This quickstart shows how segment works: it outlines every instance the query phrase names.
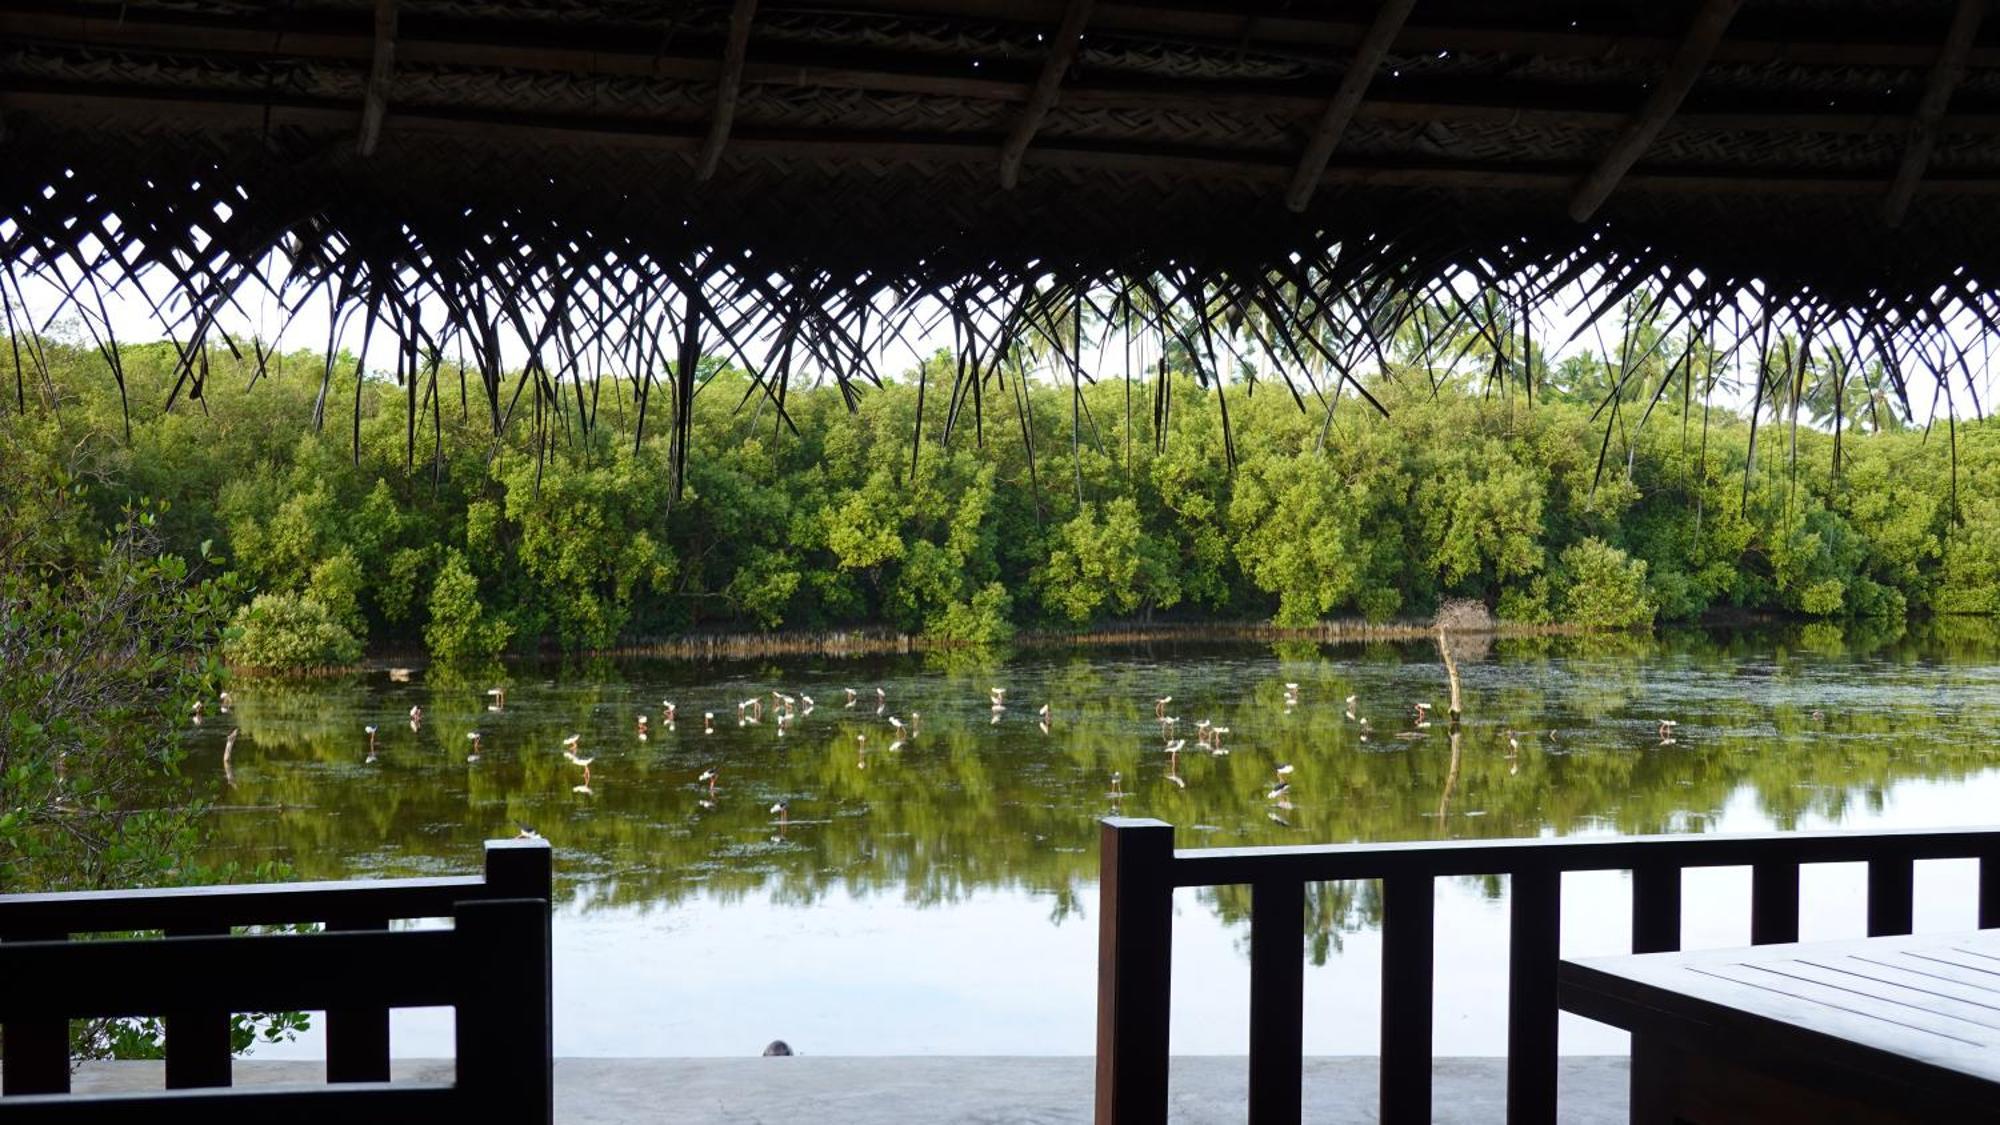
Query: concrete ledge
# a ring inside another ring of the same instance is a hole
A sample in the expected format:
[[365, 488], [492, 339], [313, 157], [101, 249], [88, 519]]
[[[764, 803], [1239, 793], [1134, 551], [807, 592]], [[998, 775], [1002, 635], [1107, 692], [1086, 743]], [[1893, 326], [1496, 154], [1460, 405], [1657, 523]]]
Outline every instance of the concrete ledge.
[[[557, 1119], [567, 1125], [634, 1125], [669, 1120], [688, 1125], [807, 1122], [822, 1125], [1090, 1125], [1093, 1063], [1088, 1057], [800, 1057], [789, 1058], [558, 1059], [555, 1068]], [[1194, 1056], [1175, 1059], [1172, 1074], [1172, 1118], [1182, 1125], [1240, 1125], [1244, 1118], [1247, 1064], [1241, 1057]], [[1375, 1122], [1378, 1060], [1372, 1057], [1307, 1058], [1304, 1067], [1304, 1121], [1320, 1125]], [[1505, 1120], [1505, 1061], [1497, 1058], [1445, 1058], [1434, 1064], [1434, 1121], [1480, 1125]], [[1560, 1061], [1561, 1123], [1615, 1125], [1627, 1120], [1627, 1059], [1613, 1056], [1570, 1056]], [[74, 1081], [78, 1092], [136, 1091], [160, 1087], [161, 1063], [125, 1062], [86, 1064]], [[234, 1067], [239, 1085], [317, 1083], [323, 1079], [323, 1063], [246, 1060]], [[449, 1081], [454, 1068], [449, 1060], [399, 1060], [392, 1070], [396, 1081]]]

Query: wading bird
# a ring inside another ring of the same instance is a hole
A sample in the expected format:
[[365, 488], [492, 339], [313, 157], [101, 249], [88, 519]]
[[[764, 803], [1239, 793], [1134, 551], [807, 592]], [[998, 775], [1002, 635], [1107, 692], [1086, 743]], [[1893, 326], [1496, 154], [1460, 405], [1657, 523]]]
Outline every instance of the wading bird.
[[781, 800], [772, 805], [769, 810], [770, 814], [778, 817], [781, 823], [788, 823], [788, 817], [789, 807], [787, 801]]
[[844, 706], [848, 708], [856, 706], [858, 698], [858, 694], [856, 690], [851, 688], [844, 688], [846, 700]]
[[482, 737], [479, 731], [475, 730], [467, 733], [466, 737], [471, 744], [471, 749], [466, 758], [468, 763], [475, 763], [480, 760], [481, 752]]
[[225, 690], [219, 693], [218, 700], [218, 711], [225, 714], [230, 713], [233, 708], [234, 702], [233, 696], [230, 692]]
[[719, 778], [718, 770], [712, 766], [703, 770], [696, 779], [698, 783], [706, 783], [709, 795], [713, 797], [716, 791]]
[[1660, 719], [1658, 726], [1659, 744], [1663, 746], [1673, 745], [1676, 741], [1673, 729], [1679, 725], [1676, 720], [1668, 719]]
[[710, 735], [714, 734], [713, 719], [713, 712], [704, 712], [703, 717], [704, 729], [703, 734]]
[[1155, 712], [1156, 718], [1166, 720], [1166, 706], [1171, 703], [1173, 698], [1170, 694], [1156, 698], [1155, 703]]
[[879, 715], [886, 713], [886, 692], [879, 686], [874, 690], [878, 700], [878, 705], [875, 712]]
[[649, 719], [646, 713], [641, 712], [636, 714], [636, 735], [639, 741], [646, 741], [649, 736]]
[[493, 700], [487, 709], [493, 712], [499, 712], [504, 710], [506, 699], [506, 691], [504, 687], [496, 686], [487, 690], [485, 694]]
[[661, 705], [663, 710], [663, 721], [670, 727], [675, 723], [677, 710], [675, 702], [663, 700]]
[[203, 721], [205, 706], [201, 700], [196, 700], [192, 705], [190, 711], [191, 720], [194, 725], [200, 725]]

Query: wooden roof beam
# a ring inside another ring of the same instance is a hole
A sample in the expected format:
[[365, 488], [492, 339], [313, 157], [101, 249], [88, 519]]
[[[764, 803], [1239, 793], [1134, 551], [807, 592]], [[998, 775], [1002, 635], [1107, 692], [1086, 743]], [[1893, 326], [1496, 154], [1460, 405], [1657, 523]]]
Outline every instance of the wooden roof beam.
[[394, 73], [398, 18], [398, 0], [375, 0], [373, 46], [369, 76], [366, 85], [356, 152], [363, 158], [372, 156], [378, 145], [388, 100], [388, 92]]
[[1298, 162], [1285, 196], [1286, 207], [1294, 212], [1304, 212], [1338, 143], [1355, 114], [1365, 92], [1412, 9], [1416, 0], [1383, 0], [1353, 56], [1332, 99], [1328, 103]]
[[734, 0], [713, 111], [708, 132], [696, 161], [695, 176], [697, 181], [708, 181], [717, 169], [732, 126], [746, 64], [748, 40], [757, 0]]
[[1023, 157], [1047, 113], [1056, 102], [1061, 82], [1077, 54], [1085, 24], [1094, 5], [1094, 0], [1068, 0], [1060, 25], [1051, 42], [1041, 70], [1029, 92], [1027, 100], [1000, 152], [999, 175], [1001, 189], [1010, 190], [1016, 186]]
[[1595, 167], [1576, 187], [1567, 212], [1577, 223], [1589, 220], [1647, 149], [1693, 87], [1743, 0], [1703, 0], [1690, 28], [1646, 102]]
[[1939, 55], [1928, 76], [1926, 86], [1909, 129], [1899, 165], [1883, 203], [1882, 216], [1885, 225], [1893, 229], [1903, 222], [1934, 148], [1939, 125], [1952, 94], [1964, 76], [1970, 51], [1987, 6], [1987, 0], [1959, 0]]

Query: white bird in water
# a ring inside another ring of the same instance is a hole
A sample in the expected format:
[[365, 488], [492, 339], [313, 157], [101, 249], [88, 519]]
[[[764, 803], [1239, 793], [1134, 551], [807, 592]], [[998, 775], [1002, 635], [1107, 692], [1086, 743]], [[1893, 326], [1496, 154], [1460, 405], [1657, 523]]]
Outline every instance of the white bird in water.
[[371, 723], [364, 728], [368, 738], [367, 754], [365, 759], [365, 763], [374, 763], [377, 759], [377, 732], [378, 728]]
[[778, 817], [781, 823], [788, 823], [788, 818], [789, 806], [787, 801], [781, 800], [772, 805], [769, 810], [770, 814]]
[[562, 744], [565, 748], [565, 754], [573, 754], [575, 750], [580, 744], [580, 734], [573, 733], [562, 740]]
[[391, 667], [386, 670], [389, 679], [393, 682], [407, 682], [411, 680], [413, 670], [406, 667]]
[[1287, 778], [1294, 772], [1294, 768], [1290, 763], [1278, 765], [1274, 771], [1275, 775], [1281, 779]]
[[414, 704], [409, 710], [408, 715], [410, 721], [414, 724], [421, 723], [424, 717], [423, 707]]
[[874, 690], [878, 700], [878, 705], [876, 709], [876, 714], [881, 715], [886, 712], [886, 692], [879, 686]]
[[719, 778], [718, 770], [714, 767], [708, 767], [701, 772], [696, 779], [698, 783], [706, 783], [709, 794], [712, 798], [715, 793]]
[[1346, 707], [1345, 714], [1346, 718], [1351, 721], [1359, 721], [1359, 717], [1356, 712], [1356, 708], [1358, 696], [1354, 694], [1350, 694], [1345, 697], [1345, 703]]
[[468, 763], [479, 762], [481, 755], [481, 743], [482, 737], [480, 732], [475, 730], [468, 733], [466, 737], [471, 744], [471, 750], [466, 759]]
[[1111, 776], [1111, 789], [1110, 796], [1114, 801], [1121, 799], [1124, 795], [1122, 788], [1122, 772], [1114, 771]]
[[888, 716], [887, 721], [892, 728], [899, 732], [903, 730], [905, 725], [900, 718], [893, 716]]
[[844, 689], [846, 700], [844, 706], [850, 708], [856, 706], [858, 698], [858, 694], [856, 690], [851, 688]]
[[997, 707], [1004, 706], [1005, 688], [996, 686], [989, 689], [989, 693], [992, 704]]
[[1039, 709], [1038, 713], [1039, 717], [1045, 726], [1049, 722], [1051, 715], [1051, 709], [1048, 704], [1044, 704]]
[[1420, 702], [1413, 704], [1414, 718], [1413, 729], [1422, 730], [1428, 729], [1431, 725], [1428, 715], [1431, 705], [1427, 703]]
[[1285, 694], [1284, 703], [1288, 708], [1297, 706], [1299, 702], [1299, 692], [1300, 684], [1288, 682], [1284, 684]]
[[487, 690], [485, 694], [494, 700], [487, 709], [493, 712], [498, 712], [504, 710], [506, 697], [505, 687], [496, 686]]
[[1274, 801], [1282, 800], [1288, 794], [1291, 787], [1289, 781], [1282, 781], [1267, 792], [1267, 800]]
[[192, 724], [199, 725], [202, 723], [205, 709], [205, 704], [199, 699], [192, 704], [190, 712]]
[[1197, 734], [1197, 744], [1205, 746], [1209, 744], [1212, 725], [1211, 720], [1203, 719], [1196, 722], [1195, 727]]
[[649, 719], [646, 713], [641, 712], [636, 715], [636, 735], [639, 741], [648, 741], [649, 733]]
[[714, 734], [713, 719], [713, 712], [704, 712], [703, 717], [704, 729], [703, 734], [710, 735]]
[[1674, 729], [1679, 725], [1676, 720], [1661, 719], [1658, 726], [1659, 744], [1663, 746], [1675, 744]]
[[814, 699], [809, 695], [802, 692], [800, 698], [804, 705], [803, 710], [806, 713], [810, 713], [816, 706]]
[[663, 712], [663, 720], [667, 725], [672, 726], [676, 721], [677, 708], [675, 702], [663, 700], [661, 704]]
[[1185, 739], [1175, 739], [1167, 743], [1164, 748], [1165, 752], [1170, 755], [1177, 755], [1185, 746]]
[[1218, 726], [1210, 727], [1209, 735], [1210, 739], [1209, 743], [1212, 753], [1218, 756], [1229, 753], [1222, 746], [1223, 737], [1230, 733], [1231, 728]]
[[1156, 698], [1155, 703], [1155, 712], [1156, 718], [1164, 720], [1167, 718], [1166, 713], [1166, 708], [1172, 701], [1173, 697], [1169, 695]]
[[[220, 713], [229, 714], [233, 708], [234, 702], [233, 695], [228, 691], [221, 691], [218, 697], [218, 709]], [[1816, 718], [1819, 713], [1815, 712]]]
[[1510, 754], [1517, 754], [1520, 749], [1520, 743], [1518, 737], [1514, 731], [1507, 729], [1502, 732], [1507, 742]]

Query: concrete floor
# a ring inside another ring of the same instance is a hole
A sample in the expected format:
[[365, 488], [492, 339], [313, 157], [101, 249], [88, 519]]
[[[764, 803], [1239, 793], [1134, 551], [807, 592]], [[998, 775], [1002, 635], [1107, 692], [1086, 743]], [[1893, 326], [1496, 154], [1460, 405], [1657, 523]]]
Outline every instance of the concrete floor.
[[[670, 1121], [683, 1125], [893, 1125], [1088, 1125], [1091, 1116], [1092, 1060], [1084, 1057], [805, 1057], [784, 1058], [558, 1059], [555, 1065], [557, 1121], [569, 1125], [621, 1125]], [[1175, 1059], [1171, 1080], [1172, 1120], [1187, 1125], [1239, 1125], [1245, 1118], [1246, 1067], [1242, 1058], [1202, 1056]], [[1371, 1057], [1307, 1058], [1304, 1069], [1304, 1121], [1324, 1125], [1376, 1122], [1377, 1060]], [[1561, 1059], [1559, 1121], [1576, 1125], [1610, 1125], [1627, 1120], [1627, 1063], [1623, 1057], [1578, 1056]], [[1434, 1121], [1483, 1125], [1504, 1120], [1504, 1060], [1488, 1058], [1438, 1059], [1434, 1071]], [[77, 1092], [158, 1089], [160, 1063], [88, 1064], [74, 1080]], [[324, 1077], [321, 1063], [245, 1061], [235, 1065], [238, 1084], [315, 1083]], [[396, 1081], [450, 1081], [450, 1061], [407, 1060], [394, 1066]]]

